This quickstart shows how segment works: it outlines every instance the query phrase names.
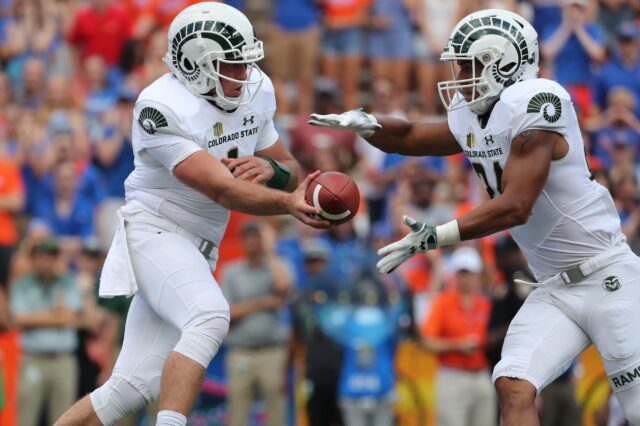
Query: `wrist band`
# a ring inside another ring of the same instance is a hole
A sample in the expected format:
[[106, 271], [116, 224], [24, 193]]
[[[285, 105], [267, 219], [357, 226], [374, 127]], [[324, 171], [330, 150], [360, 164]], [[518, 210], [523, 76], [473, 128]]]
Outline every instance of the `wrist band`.
[[286, 165], [282, 164], [275, 160], [269, 157], [263, 156], [259, 157], [268, 161], [272, 167], [274, 171], [274, 176], [267, 182], [267, 186], [271, 188], [278, 189], [285, 189], [291, 178], [291, 173]]
[[438, 246], [444, 246], [453, 244], [461, 241], [460, 235], [459, 228], [457, 220], [453, 220], [442, 225], [436, 226], [436, 234], [437, 242]]

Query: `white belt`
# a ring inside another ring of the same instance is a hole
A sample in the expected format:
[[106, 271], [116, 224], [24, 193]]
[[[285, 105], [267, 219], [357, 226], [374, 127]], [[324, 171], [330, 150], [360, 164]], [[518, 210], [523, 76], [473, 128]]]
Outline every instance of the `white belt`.
[[567, 285], [579, 283], [586, 277], [608, 265], [609, 261], [614, 257], [631, 250], [627, 243], [622, 243], [603, 252], [580, 264], [576, 265], [549, 278], [540, 282], [531, 282], [518, 279], [514, 279], [515, 284], [524, 284], [531, 285], [535, 287], [552, 286], [562, 284]]
[[194, 244], [205, 258], [214, 262], [218, 260], [218, 247], [214, 242], [195, 235], [183, 227], [171, 220], [145, 211], [138, 211], [125, 217], [126, 225], [135, 227], [135, 222], [140, 222], [156, 226], [165, 231], [178, 234], [184, 236], [194, 243]]

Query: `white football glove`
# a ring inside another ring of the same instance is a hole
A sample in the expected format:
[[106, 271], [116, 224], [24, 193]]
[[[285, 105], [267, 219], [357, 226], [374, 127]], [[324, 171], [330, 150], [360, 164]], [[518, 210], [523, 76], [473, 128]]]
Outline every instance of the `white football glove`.
[[371, 136], [378, 130], [382, 128], [373, 115], [366, 113], [360, 109], [355, 109], [339, 114], [329, 114], [327, 115], [311, 114], [308, 123], [315, 126], [329, 127], [341, 130], [347, 130], [352, 131], [364, 138]]
[[438, 246], [436, 232], [436, 228], [425, 224], [405, 215], [402, 220], [411, 230], [405, 237], [378, 250], [377, 254], [384, 257], [375, 265], [381, 273], [390, 273], [407, 260], [416, 254], [425, 252], [434, 249]]

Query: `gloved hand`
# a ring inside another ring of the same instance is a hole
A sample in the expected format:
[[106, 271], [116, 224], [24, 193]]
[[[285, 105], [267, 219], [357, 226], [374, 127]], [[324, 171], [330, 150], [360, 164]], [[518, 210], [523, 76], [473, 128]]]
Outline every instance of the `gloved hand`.
[[311, 114], [308, 123], [315, 126], [329, 127], [341, 130], [347, 130], [352, 131], [364, 138], [371, 136], [378, 130], [382, 128], [373, 115], [366, 113], [360, 109], [355, 109], [339, 114], [329, 114], [327, 115]]
[[405, 237], [378, 250], [378, 255], [383, 256], [376, 266], [381, 273], [390, 273], [404, 262], [417, 253], [434, 249], [438, 246], [437, 243], [436, 228], [433, 226], [429, 226], [410, 217], [405, 215], [402, 220], [411, 230]]

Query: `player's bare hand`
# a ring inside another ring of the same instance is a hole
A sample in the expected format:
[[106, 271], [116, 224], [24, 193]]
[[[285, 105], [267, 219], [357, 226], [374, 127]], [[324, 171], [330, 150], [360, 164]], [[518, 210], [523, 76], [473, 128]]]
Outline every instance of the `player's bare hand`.
[[274, 171], [269, 161], [259, 157], [253, 156], [245, 156], [237, 158], [224, 158], [221, 160], [228, 170], [232, 172], [233, 176], [238, 179], [260, 184], [268, 182], [274, 175]]
[[320, 218], [321, 211], [320, 209], [308, 204], [306, 200], [306, 192], [310, 182], [320, 174], [320, 171], [316, 171], [305, 178], [301, 184], [297, 187], [295, 191], [289, 194], [288, 203], [288, 212], [302, 222], [314, 228], [325, 229], [330, 227], [330, 222]]

